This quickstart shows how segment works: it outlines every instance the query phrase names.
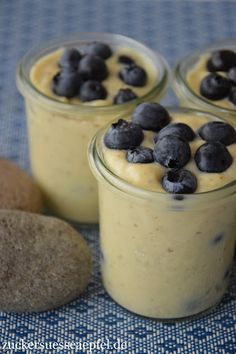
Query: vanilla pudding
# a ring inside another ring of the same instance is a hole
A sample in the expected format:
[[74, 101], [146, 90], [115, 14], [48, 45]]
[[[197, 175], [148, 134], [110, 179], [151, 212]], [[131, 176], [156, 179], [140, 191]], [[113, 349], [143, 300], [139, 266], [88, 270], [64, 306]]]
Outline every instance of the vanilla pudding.
[[[236, 222], [236, 188], [235, 184], [236, 164], [236, 149], [235, 138], [224, 148], [221, 143], [207, 142], [197, 134], [204, 125], [199, 134], [208, 139], [209, 135], [207, 123], [219, 119], [209, 114], [185, 109], [170, 109], [167, 123], [160, 131], [143, 130], [143, 138], [137, 134], [136, 147], [117, 149], [112, 145], [118, 136], [113, 134], [113, 143], [109, 138], [109, 129], [99, 133], [92, 143], [90, 149], [90, 162], [92, 170], [99, 183], [100, 229], [102, 260], [101, 264], [104, 286], [113, 299], [121, 305], [134, 312], [146, 316], [165, 319], [175, 319], [193, 315], [209, 309], [220, 301], [227, 287], [234, 249]], [[164, 160], [160, 143], [166, 136], [155, 138], [155, 145], [152, 139], [168, 126], [177, 123], [186, 123], [194, 134], [189, 142], [190, 154], [186, 163], [181, 161], [184, 151], [179, 160]], [[211, 164], [212, 159], [205, 164], [201, 146], [205, 144], [215, 147], [219, 145], [228, 151], [219, 165], [220, 156]], [[124, 122], [114, 123], [113, 132], [118, 129], [128, 129]], [[163, 166], [168, 163], [175, 164], [181, 162], [182, 166], [177, 169]], [[221, 172], [211, 172], [201, 171], [199, 167], [204, 170], [225, 170]], [[179, 176], [179, 171], [187, 171], [182, 180]], [[147, 148], [153, 150], [154, 159], [152, 160]], [[199, 160], [199, 150], [202, 155]]]
[[[188, 72], [187, 77], [187, 82], [196, 95], [200, 96], [208, 100], [209, 102], [214, 104], [220, 108], [222, 108], [231, 109], [236, 111], [236, 100], [235, 103], [231, 102], [228, 96], [222, 97], [224, 98], [214, 100], [214, 101], [208, 98], [203, 96], [200, 91], [201, 84], [203, 79], [207, 77], [210, 73], [208, 69], [207, 68], [207, 63], [211, 58], [211, 54], [204, 54], [192, 69]], [[217, 71], [217, 74], [225, 78], [227, 78], [227, 76], [226, 72], [221, 71]], [[235, 67], [236, 65], [236, 60], [235, 62]]]
[[[119, 35], [99, 34], [82, 34], [70, 40], [55, 42], [48, 46], [28, 53], [18, 67], [17, 79], [18, 87], [25, 99], [28, 123], [30, 150], [32, 170], [35, 178], [44, 193], [48, 207], [58, 215], [77, 221], [87, 223], [97, 222], [98, 217], [97, 190], [96, 182], [88, 167], [87, 156], [88, 143], [97, 130], [115, 118], [128, 113], [143, 99], [158, 101], [165, 93], [168, 80], [168, 69], [163, 59], [141, 44], [131, 39]], [[94, 43], [105, 44], [110, 50], [109, 57], [104, 58], [91, 54], [91, 47]], [[73, 63], [77, 53], [77, 67], [68, 67]]]
[[[109, 75], [103, 81], [102, 83], [107, 92], [107, 96], [103, 99], [99, 99], [83, 102], [78, 95], [71, 98], [68, 98], [55, 94], [52, 89], [52, 80], [59, 70], [58, 64], [66, 48], [61, 48], [45, 56], [37, 61], [32, 68], [30, 75], [32, 83], [41, 93], [56, 100], [73, 104], [78, 104], [94, 106], [101, 106], [112, 105], [114, 97], [115, 97], [120, 89], [131, 89], [136, 94], [137, 98], [146, 95], [153, 88], [154, 88], [157, 81], [157, 72], [155, 66], [151, 60], [143, 55], [128, 47], [124, 47], [120, 46], [106, 61], [107, 68]], [[147, 80], [144, 86], [138, 87], [132, 86], [127, 84], [120, 79], [118, 74], [124, 66], [119, 60], [119, 58], [124, 56], [129, 58], [135, 62], [139, 66], [144, 67], [147, 74]]]
[[177, 63], [174, 74], [175, 78], [174, 83], [175, 92], [179, 99], [182, 106], [194, 108], [210, 112], [227, 120], [232, 124], [235, 124], [236, 118], [236, 52], [235, 41], [224, 41], [191, 54], [182, 59]]

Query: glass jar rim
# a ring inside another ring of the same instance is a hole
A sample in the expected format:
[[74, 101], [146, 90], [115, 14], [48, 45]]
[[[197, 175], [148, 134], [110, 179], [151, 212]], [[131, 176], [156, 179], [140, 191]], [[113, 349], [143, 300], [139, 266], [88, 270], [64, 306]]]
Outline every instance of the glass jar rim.
[[[100, 113], [116, 112], [130, 106], [136, 105], [145, 100], [147, 100], [151, 97], [158, 94], [162, 97], [169, 86], [170, 76], [170, 72], [169, 67], [166, 61], [160, 54], [153, 51], [145, 45], [140, 42], [128, 37], [119, 34], [100, 32], [81, 32], [73, 35], [52, 40], [32, 48], [22, 58], [17, 66], [16, 77], [17, 86], [22, 95], [26, 96], [25, 92], [27, 88], [27, 94], [36, 99], [41, 99], [44, 103], [48, 104], [56, 110], [61, 110], [76, 114], [78, 111], [89, 112], [92, 110], [96, 110]], [[102, 105], [96, 106], [63, 102], [46, 95], [37, 89], [32, 83], [30, 79], [30, 70], [35, 62], [47, 54], [61, 48], [74, 45], [82, 45], [95, 41], [104, 41], [108, 43], [119, 45], [120, 43], [124, 43], [138, 47], [142, 53], [146, 53], [160, 73], [160, 77], [156, 84], [144, 95], [128, 102], [117, 105]], [[29, 68], [26, 67], [30, 64], [31, 64]]]
[[174, 77], [175, 79], [173, 84], [175, 88], [179, 90], [183, 95], [191, 100], [197, 101], [199, 106], [204, 109], [214, 109], [218, 114], [231, 115], [236, 115], [236, 109], [230, 108], [221, 107], [218, 105], [197, 94], [191, 88], [186, 80], [186, 76], [184, 72], [184, 66], [188, 67], [191, 62], [195, 60], [196, 61], [204, 54], [206, 54], [216, 50], [227, 49], [236, 49], [236, 40], [224, 40], [222, 41], [218, 41], [211, 45], [204, 46], [204, 47], [187, 55], [178, 61], [174, 69]]
[[[172, 208], [177, 210], [183, 206], [183, 202], [191, 207], [193, 203], [200, 202], [207, 197], [207, 207], [209, 202], [212, 203], [231, 196], [235, 194], [236, 198], [236, 179], [233, 181], [219, 188], [200, 193], [186, 194], [177, 194], [182, 199], [174, 199], [172, 194], [164, 192], [150, 191], [133, 185], [115, 174], [107, 165], [102, 155], [101, 148], [101, 144], [104, 134], [111, 123], [99, 130], [97, 134], [93, 137], [88, 150], [88, 156], [91, 169], [97, 179], [106, 181], [118, 190], [125, 193], [128, 193], [139, 198], [157, 200], [162, 203], [172, 203]], [[211, 119], [216, 120], [223, 120], [220, 118], [210, 113], [190, 108], [173, 106], [165, 108], [171, 113], [189, 114], [199, 116], [207, 116]]]

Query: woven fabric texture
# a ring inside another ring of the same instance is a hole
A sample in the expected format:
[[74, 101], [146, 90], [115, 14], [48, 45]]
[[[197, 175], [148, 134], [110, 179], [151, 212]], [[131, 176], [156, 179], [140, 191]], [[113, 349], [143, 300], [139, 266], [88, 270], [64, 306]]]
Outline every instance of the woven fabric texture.
[[[29, 163], [25, 115], [23, 101], [15, 86], [15, 76], [16, 64], [25, 52], [34, 45], [59, 36], [82, 31], [111, 32], [127, 35], [143, 42], [166, 57], [171, 66], [184, 55], [202, 46], [224, 38], [236, 38], [235, 16], [236, 12], [236, 1], [197, 1], [114, 0], [69, 0], [0, 0], [0, 155], [17, 162], [24, 170], [29, 170]], [[99, 339], [116, 342], [118, 338], [128, 343], [128, 348], [122, 352], [126, 353], [180, 353], [189, 354], [208, 353], [223, 354], [236, 353], [236, 274], [232, 275], [230, 288], [220, 305], [209, 314], [199, 319], [185, 321], [177, 323], [163, 323], [137, 316], [128, 312], [113, 302], [102, 287], [98, 261], [98, 228], [77, 227], [89, 242], [94, 256], [94, 264], [93, 277], [87, 290], [80, 299], [54, 311], [37, 314], [16, 314], [0, 313], [0, 343], [25, 341], [30, 342], [74, 342], [84, 341], [93, 342]], [[86, 353], [86, 350], [60, 349], [29, 350], [24, 349], [12, 351], [18, 353]], [[177, 102], [171, 91], [164, 101], [169, 104]], [[94, 353], [119, 353], [118, 349], [99, 351], [95, 349]], [[11, 353], [10, 349], [1, 352]]]

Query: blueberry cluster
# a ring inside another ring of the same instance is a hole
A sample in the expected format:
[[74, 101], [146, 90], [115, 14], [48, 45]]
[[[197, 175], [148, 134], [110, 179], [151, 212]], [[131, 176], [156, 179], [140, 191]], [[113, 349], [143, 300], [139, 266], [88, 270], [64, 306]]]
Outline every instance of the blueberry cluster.
[[[210, 72], [201, 82], [200, 87], [200, 94], [208, 99], [213, 101], [228, 98], [230, 102], [236, 105], [236, 53], [230, 50], [221, 50], [213, 52], [206, 65], [207, 70]], [[223, 75], [219, 73], [225, 73]]]
[[[236, 142], [236, 134], [235, 130], [230, 124], [219, 121], [214, 121], [206, 123], [195, 133], [186, 123], [171, 123], [171, 118], [168, 112], [164, 107], [157, 103], [149, 103], [145, 102], [137, 106], [132, 115], [131, 123], [122, 119], [113, 124], [104, 136], [104, 142], [107, 147], [111, 149], [121, 149], [126, 150], [126, 158], [129, 163], [149, 163], [156, 162], [165, 167], [165, 172], [161, 182], [163, 187], [167, 192], [176, 194], [193, 193], [197, 190], [197, 178], [192, 173], [184, 168], [191, 158], [191, 151], [189, 143], [198, 136], [205, 141], [197, 150], [193, 158], [199, 170], [203, 172], [214, 173], [220, 173], [228, 169], [232, 163], [233, 159], [226, 146]], [[150, 130], [155, 132], [154, 141], [154, 150], [140, 145], [144, 137], [143, 130]]]
[[[77, 48], [70, 48], [65, 50], [58, 63], [60, 70], [52, 79], [52, 90], [56, 95], [68, 98], [79, 97], [82, 102], [86, 102], [100, 99], [104, 99], [107, 97], [107, 93], [106, 89], [102, 83], [108, 76], [109, 74], [106, 63], [106, 60], [112, 56], [112, 50], [107, 44], [99, 42], [93, 42], [85, 46], [82, 54]], [[144, 69], [137, 65], [135, 63], [130, 57], [122, 55], [118, 57], [118, 61], [123, 66], [118, 75], [122, 81], [128, 85], [140, 87], [145, 85], [147, 80], [147, 75]], [[132, 90], [127, 88], [128, 89], [120, 89], [113, 101], [114, 104], [119, 104], [127, 102], [137, 98], [137, 96]]]
[[80, 100], [83, 102], [106, 98], [107, 94], [105, 87], [100, 83], [107, 78], [108, 74], [107, 68], [104, 60], [112, 55], [111, 49], [106, 44], [100, 43], [92, 43], [87, 45], [84, 51], [83, 55], [75, 48], [70, 48], [65, 50], [58, 64], [60, 71], [52, 78], [52, 91], [59, 96], [70, 98], [79, 96]]

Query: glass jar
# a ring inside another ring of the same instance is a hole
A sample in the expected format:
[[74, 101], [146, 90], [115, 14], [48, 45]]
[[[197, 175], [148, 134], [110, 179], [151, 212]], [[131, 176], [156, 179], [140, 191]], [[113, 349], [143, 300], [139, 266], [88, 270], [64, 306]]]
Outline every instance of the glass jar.
[[184, 107], [188, 107], [197, 109], [209, 112], [218, 116], [226, 120], [231, 124], [236, 125], [236, 107], [231, 109], [232, 108], [220, 107], [216, 101], [210, 101], [198, 94], [192, 89], [187, 81], [187, 76], [191, 69], [192, 70], [202, 57], [215, 51], [225, 49], [236, 51], [236, 42], [231, 40], [219, 42], [211, 46], [206, 47], [182, 58], [177, 64], [174, 70], [174, 74], [173, 87], [176, 94], [179, 100], [180, 105]]
[[[47, 206], [55, 213], [63, 217], [83, 223], [93, 223], [98, 221], [97, 189], [96, 182], [89, 168], [87, 160], [87, 149], [90, 140], [97, 130], [110, 121], [129, 112], [141, 101], [149, 100], [158, 101], [162, 98], [166, 91], [169, 79], [169, 72], [167, 64], [163, 58], [142, 44], [134, 40], [120, 35], [100, 33], [81, 33], [70, 38], [54, 41], [28, 52], [18, 65], [17, 72], [17, 85], [25, 100], [32, 171], [35, 178], [44, 193]], [[31, 69], [38, 60], [62, 47], [79, 47], [94, 41], [100, 41], [109, 44], [112, 48], [127, 47], [141, 54], [152, 62], [157, 72], [157, 81], [155, 86], [144, 96], [124, 104], [105, 106], [96, 106], [66, 103], [47, 96], [40, 92], [32, 83], [30, 77]]]
[[[217, 304], [221, 299], [227, 287], [234, 251], [236, 223], [236, 181], [222, 188], [207, 192], [182, 195], [177, 200], [172, 194], [145, 190], [130, 184], [113, 173], [105, 162], [103, 154], [103, 138], [107, 128], [101, 130], [92, 140], [89, 151], [90, 167], [98, 182], [99, 192], [101, 265], [103, 282], [107, 291], [116, 302], [127, 309], [141, 315], [161, 319], [178, 319], [198, 314], [209, 309]], [[188, 109], [174, 108], [168, 110], [171, 114], [176, 112], [185, 115], [208, 116], [211, 120], [213, 115]]]

